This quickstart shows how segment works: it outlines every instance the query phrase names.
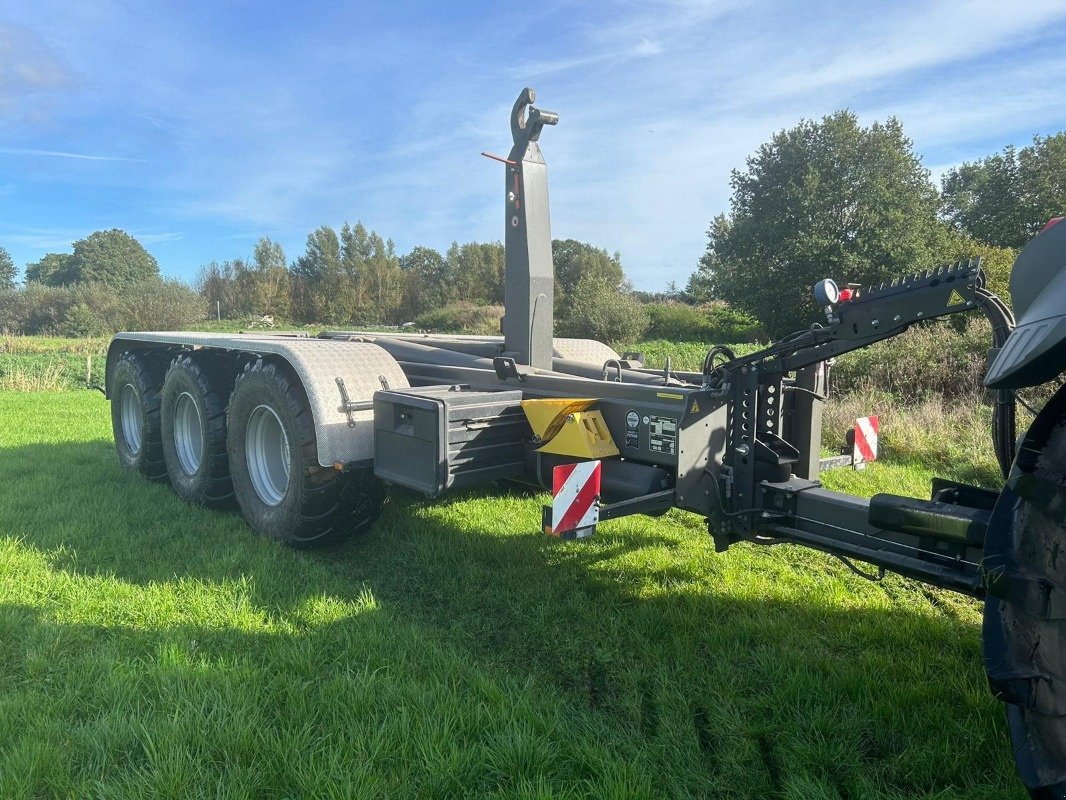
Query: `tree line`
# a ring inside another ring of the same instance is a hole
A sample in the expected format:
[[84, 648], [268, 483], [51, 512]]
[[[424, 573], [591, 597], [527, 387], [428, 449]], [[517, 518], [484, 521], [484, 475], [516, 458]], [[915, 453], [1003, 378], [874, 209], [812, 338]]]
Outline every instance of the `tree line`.
[[[475, 323], [481, 333], [497, 333], [502, 312], [505, 255], [501, 242], [454, 242], [444, 254], [423, 245], [399, 255], [393, 241], [359, 223], [346, 223], [338, 230], [323, 224], [308, 235], [303, 252], [290, 262], [279, 242], [262, 236], [248, 256], [201, 266], [193, 287], [197, 301], [188, 303], [188, 314], [168, 315], [166, 324], [199, 322], [208, 308], [229, 319], [269, 316], [289, 323], [355, 326], [396, 325], [422, 319], [424, 327], [454, 329], [470, 325], [470, 308], [483, 308]], [[71, 253], [49, 253], [25, 267], [25, 289], [16, 292], [17, 271], [7, 253], [0, 248], [0, 328], [28, 332], [106, 332], [116, 313], [97, 314], [99, 324], [93, 324], [94, 309], [106, 298], [124, 294], [143, 298], [159, 294], [158, 287], [165, 283], [167, 296], [174, 300], [178, 282], [163, 282], [157, 262], [134, 237], [121, 230], [98, 231], [73, 244]], [[645, 329], [649, 316], [631, 294], [619, 255], [577, 240], [554, 240], [552, 247], [557, 277], [556, 322], [561, 335], [594, 336], [615, 341], [636, 339]], [[107, 291], [85, 291], [83, 287], [106, 287]]]
[[361, 224], [344, 224], [339, 231], [325, 224], [309, 234], [304, 252], [289, 264], [281, 244], [265, 236], [257, 242], [250, 257], [210, 263], [201, 268], [195, 284], [204, 297], [229, 316], [238, 317], [254, 314], [268, 314], [299, 322], [318, 322], [340, 324], [400, 324], [428, 311], [462, 299], [482, 306], [502, 303], [503, 246], [498, 243], [453, 244], [445, 256], [431, 248], [420, 246], [401, 256], [392, 241]]
[[[393, 241], [359, 223], [346, 223], [338, 230], [323, 224], [308, 236], [304, 252], [288, 265], [281, 245], [265, 236], [258, 241], [250, 258], [213, 262], [201, 268], [196, 285], [203, 296], [226, 316], [273, 315], [300, 323], [324, 323], [342, 325], [395, 325], [418, 320], [449, 306], [501, 306], [504, 298], [504, 248], [500, 242], [453, 242], [445, 253], [420, 245], [403, 255], [397, 253]], [[609, 328], [612, 336], [627, 335], [634, 325], [626, 320], [646, 320], [638, 302], [629, 296], [631, 291], [619, 255], [577, 240], [555, 240], [552, 244], [556, 276], [556, 317], [563, 330], [575, 330], [590, 318], [590, 303], [603, 303], [610, 310], [596, 312], [600, 328]]]
[[[807, 326], [819, 316], [810, 297], [811, 284], [824, 277], [867, 285], [967, 257], [982, 256], [992, 289], [1007, 299], [1007, 278], [1017, 250], [1051, 217], [1066, 213], [1066, 133], [1035, 137], [1030, 146], [1004, 150], [948, 170], [937, 187], [895, 118], [862, 126], [853, 112], [839, 111], [820, 120], [807, 120], [773, 135], [731, 177], [730, 209], [710, 221], [707, 247], [683, 290], [672, 282], [663, 293], [633, 292], [618, 254], [574, 239], [551, 243], [556, 274], [556, 325], [560, 335], [591, 336], [616, 342], [635, 340], [651, 323], [651, 334], [703, 340], [716, 332], [781, 335]], [[290, 261], [279, 243], [263, 236], [248, 256], [204, 265], [196, 278], [189, 314], [218, 309], [228, 318], [270, 315], [290, 322], [362, 326], [423, 321], [426, 327], [497, 329], [503, 296], [504, 251], [500, 242], [455, 242], [443, 253], [422, 245], [400, 255], [393, 241], [359, 223], [336, 228], [323, 224], [308, 235], [303, 252]], [[25, 268], [26, 293], [15, 299], [18, 271], [7, 252], [0, 247], [0, 327], [11, 328], [15, 313], [43, 328], [70, 312], [85, 323], [106, 292], [46, 293], [45, 287], [136, 286], [135, 296], [162, 282], [157, 261], [127, 232], [98, 231], [74, 243], [70, 253], [50, 253]], [[52, 303], [49, 313], [34, 313], [34, 304]], [[168, 283], [169, 298], [183, 289], [174, 281]]]

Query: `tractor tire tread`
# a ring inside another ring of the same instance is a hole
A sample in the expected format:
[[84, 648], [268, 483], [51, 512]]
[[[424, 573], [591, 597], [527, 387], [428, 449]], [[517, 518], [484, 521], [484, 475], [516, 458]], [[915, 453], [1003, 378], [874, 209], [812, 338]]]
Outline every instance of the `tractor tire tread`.
[[[242, 462], [235, 471], [238, 499], [250, 522], [259, 533], [279, 539], [293, 547], [307, 548], [336, 543], [364, 531], [379, 515], [385, 499], [384, 486], [366, 469], [345, 472], [320, 465], [314, 423], [303, 387], [289, 370], [275, 362], [261, 359], [248, 363], [236, 380], [230, 411], [230, 430], [243, 433], [245, 420], [232, 420], [233, 412], [242, 413], [244, 388], [250, 381], [262, 380], [273, 386], [286, 407], [286, 416], [294, 430], [287, 432], [296, 439], [292, 444], [299, 463], [292, 464], [290, 475], [299, 475], [298, 486], [294, 489], [300, 496], [293, 498], [293, 509], [284, 526], [256, 524], [257, 511], [248, 512], [263, 505], [248, 482], [246, 467]], [[231, 437], [229, 449], [231, 459], [244, 458], [242, 436]]]

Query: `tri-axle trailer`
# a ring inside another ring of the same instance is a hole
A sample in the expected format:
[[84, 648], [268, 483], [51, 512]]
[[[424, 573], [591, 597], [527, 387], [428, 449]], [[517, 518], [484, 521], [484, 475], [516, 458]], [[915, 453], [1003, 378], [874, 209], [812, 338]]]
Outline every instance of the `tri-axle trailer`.
[[[829, 279], [813, 288], [824, 319], [753, 354], [738, 357], [725, 345], [711, 346], [699, 373], [647, 367], [636, 353], [619, 354], [598, 341], [553, 338], [554, 283], [545, 163], [537, 140], [559, 116], [533, 107], [534, 91], [522, 91], [509, 118], [514, 144], [504, 162], [506, 273], [503, 336], [451, 336], [392, 332], [326, 331], [315, 336], [278, 334], [121, 333], [110, 344], [105, 377], [120, 462], [152, 479], [166, 480], [184, 500], [213, 507], [236, 503], [253, 531], [295, 546], [311, 546], [356, 535], [373, 524], [392, 485], [436, 496], [449, 490], [514, 478], [550, 487], [555, 472], [596, 461], [601, 481], [595, 504], [599, 522], [633, 513], [660, 514], [675, 506], [702, 516], [719, 552], [737, 543], [805, 545], [832, 554], [863, 575], [856, 561], [985, 600], [984, 647], [990, 686], [1006, 706], [1019, 775], [1034, 796], [1066, 798], [1066, 554], [1060, 559], [1066, 515], [1066, 389], [1059, 389], [1016, 443], [1015, 390], [1054, 379], [1066, 366], [1066, 225], [1048, 226], [1019, 256], [1010, 281], [1017, 326], [1010, 309], [986, 288], [978, 259], [841, 294]], [[868, 500], [825, 490], [818, 480], [827, 361], [898, 334], [917, 322], [975, 310], [987, 316], [994, 332], [986, 384], [995, 394], [992, 445], [1006, 480], [1001, 492], [936, 478], [928, 500], [881, 494]], [[592, 532], [588, 522], [557, 525], [547, 510], [545, 531], [580, 536]]]

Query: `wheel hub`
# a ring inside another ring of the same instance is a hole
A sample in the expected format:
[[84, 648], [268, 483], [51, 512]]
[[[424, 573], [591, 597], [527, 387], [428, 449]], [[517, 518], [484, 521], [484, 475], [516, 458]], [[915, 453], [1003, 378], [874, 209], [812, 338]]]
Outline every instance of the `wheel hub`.
[[176, 399], [174, 417], [174, 441], [176, 453], [181, 467], [187, 475], [192, 476], [199, 470], [202, 459], [203, 447], [203, 432], [199, 409], [191, 393], [185, 392]]
[[122, 388], [120, 406], [122, 435], [126, 445], [132, 455], [137, 455], [141, 450], [143, 435], [143, 415], [138, 390], [131, 384], [127, 384]]
[[268, 505], [275, 506], [281, 503], [285, 496], [290, 482], [290, 450], [286, 432], [276, 412], [268, 406], [260, 405], [254, 409], [250, 415], [245, 438], [247, 466], [252, 485], [260, 499]]

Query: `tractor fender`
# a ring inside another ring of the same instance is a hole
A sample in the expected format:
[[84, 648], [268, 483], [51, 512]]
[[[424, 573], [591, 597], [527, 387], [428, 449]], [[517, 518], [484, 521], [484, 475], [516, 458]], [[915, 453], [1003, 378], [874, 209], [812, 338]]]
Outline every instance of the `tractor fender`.
[[1066, 369], [1066, 223], [1057, 223], [1047, 227], [1029, 242], [1016, 259], [1011, 275], [1010, 290], [1014, 313], [1019, 317], [1017, 326], [993, 360], [986, 375], [985, 385], [993, 389], [1013, 389], [1045, 383]]
[[[250, 357], [278, 358], [290, 367], [303, 386], [314, 420], [319, 464], [325, 467], [371, 461], [373, 454], [373, 410], [369, 406], [375, 392], [384, 388], [399, 389], [410, 387], [406, 376], [394, 358], [376, 344], [265, 334], [248, 335], [171, 332], [118, 333], [109, 346], [104, 394], [111, 396], [111, 366], [123, 351], [164, 347], [175, 352], [188, 349], [243, 354]], [[368, 407], [346, 412], [337, 378], [343, 380], [348, 401]]]

